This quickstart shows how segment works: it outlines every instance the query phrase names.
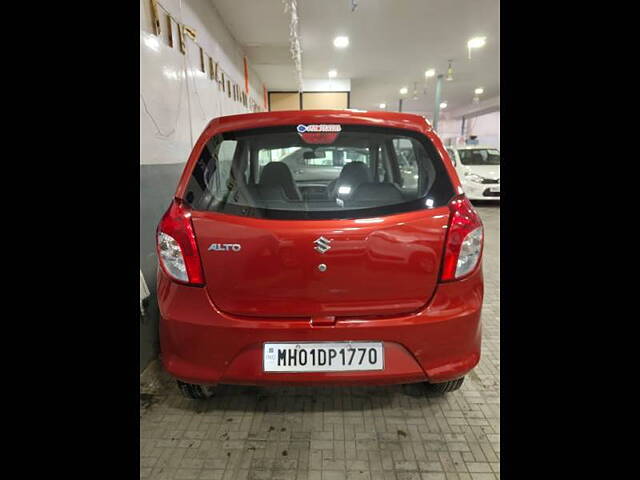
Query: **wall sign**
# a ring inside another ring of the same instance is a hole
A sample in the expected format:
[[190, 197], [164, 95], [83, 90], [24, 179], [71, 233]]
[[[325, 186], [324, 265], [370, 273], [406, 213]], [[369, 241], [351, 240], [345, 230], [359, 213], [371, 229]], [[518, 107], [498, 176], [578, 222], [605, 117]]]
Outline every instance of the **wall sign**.
[[244, 92], [239, 84], [229, 78], [218, 64], [196, 40], [197, 36], [195, 29], [177, 21], [158, 0], [149, 0], [153, 33], [158, 37], [162, 32], [159, 9], [163, 10], [166, 17], [167, 43], [170, 48], [174, 47], [173, 23], [177, 24], [179, 49], [182, 54], [187, 54], [186, 41], [188, 37], [199, 48], [200, 70], [206, 74], [208, 64], [210, 80], [216, 82], [220, 91], [227, 92], [228, 97], [242, 104], [251, 111], [261, 111], [267, 108], [267, 93], [266, 88], [263, 84], [264, 108], [260, 107], [254, 99], [250, 97], [250, 91], [248, 61], [247, 57], [243, 55]]

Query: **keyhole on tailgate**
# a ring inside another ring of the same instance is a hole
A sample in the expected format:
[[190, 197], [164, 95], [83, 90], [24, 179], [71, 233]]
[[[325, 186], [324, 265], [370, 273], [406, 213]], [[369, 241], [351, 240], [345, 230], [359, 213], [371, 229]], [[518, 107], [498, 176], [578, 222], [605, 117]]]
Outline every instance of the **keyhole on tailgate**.
[[323, 272], [327, 270], [327, 268], [326, 264], [319, 264], [318, 266], [318, 270], [321, 272]]

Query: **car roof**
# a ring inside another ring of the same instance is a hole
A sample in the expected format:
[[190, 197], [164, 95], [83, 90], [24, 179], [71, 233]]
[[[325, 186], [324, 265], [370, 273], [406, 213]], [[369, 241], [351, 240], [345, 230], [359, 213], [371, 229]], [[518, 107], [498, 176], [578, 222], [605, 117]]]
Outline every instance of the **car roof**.
[[343, 124], [354, 124], [400, 128], [418, 131], [432, 130], [431, 126], [424, 116], [416, 114], [394, 112], [348, 109], [344, 110], [298, 110], [267, 112], [249, 113], [232, 115], [214, 118], [206, 128], [216, 127], [226, 130], [237, 130], [275, 126], [302, 124], [334, 123]]

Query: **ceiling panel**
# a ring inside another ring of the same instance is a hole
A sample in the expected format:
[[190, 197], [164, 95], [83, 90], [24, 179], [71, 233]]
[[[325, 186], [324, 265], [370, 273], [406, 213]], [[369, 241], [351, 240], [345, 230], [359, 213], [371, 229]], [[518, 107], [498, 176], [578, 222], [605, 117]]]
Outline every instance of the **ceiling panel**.
[[[454, 80], [443, 84], [442, 99], [448, 102], [448, 110], [470, 105], [475, 87], [484, 87], [483, 99], [499, 95], [500, 55], [499, 0], [359, 0], [357, 9], [352, 14], [349, 0], [298, 0], [302, 52], [303, 76], [307, 78], [323, 78], [332, 67], [338, 70], [338, 78], [352, 78], [351, 104], [353, 108], [374, 109], [383, 101], [391, 109], [397, 109], [400, 87], [407, 86], [410, 92], [404, 103], [404, 110], [429, 114], [433, 110], [435, 78], [424, 81], [424, 72], [428, 67], [444, 73], [449, 59], [453, 60]], [[296, 89], [295, 71], [288, 50], [288, 18], [281, 0], [211, 0], [233, 35], [244, 47], [250, 61], [269, 89]], [[466, 41], [479, 34], [487, 37], [487, 46], [473, 52], [471, 59], [467, 58]], [[351, 45], [343, 50], [336, 50], [331, 43], [335, 35], [349, 35]], [[418, 100], [411, 99], [414, 81], [418, 83]]]

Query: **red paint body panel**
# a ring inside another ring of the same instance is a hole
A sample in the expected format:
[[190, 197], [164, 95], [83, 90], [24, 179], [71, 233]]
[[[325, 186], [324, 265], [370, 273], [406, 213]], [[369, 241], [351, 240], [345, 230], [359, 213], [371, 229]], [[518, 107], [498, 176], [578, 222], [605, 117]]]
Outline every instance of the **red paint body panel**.
[[[161, 314], [160, 327], [161, 355], [166, 371], [182, 381], [200, 384], [389, 384], [427, 381], [443, 382], [464, 376], [480, 359], [481, 330], [480, 317], [483, 294], [482, 265], [463, 280], [438, 283], [450, 212], [448, 206], [366, 219], [314, 220], [273, 220], [194, 211], [190, 212], [205, 277], [203, 288], [174, 283], [162, 269], [158, 269], [158, 300]], [[421, 132], [436, 146], [456, 192], [461, 193], [459, 179], [443, 145], [422, 116], [397, 113], [326, 110], [258, 113], [223, 117], [211, 121], [195, 145], [176, 190], [176, 198], [181, 199], [195, 163], [208, 139], [221, 132], [263, 127], [315, 123], [355, 124], [401, 128]], [[350, 341], [384, 341], [385, 355], [383, 371], [303, 373], [265, 373], [262, 369], [262, 346], [264, 342]], [[331, 250], [324, 254], [315, 251], [312, 242], [321, 235], [334, 239]], [[207, 251], [210, 244], [242, 244], [241, 251]], [[318, 263], [326, 263], [327, 271], [319, 272]]]
[[[305, 317], [314, 316], [387, 315], [417, 311], [427, 303], [436, 287], [449, 216], [449, 208], [443, 207], [427, 211], [423, 210], [373, 219], [289, 221], [257, 219], [207, 212], [193, 212], [192, 217], [206, 278], [207, 289], [216, 306], [225, 312], [238, 315]], [[235, 243], [243, 245], [239, 252], [213, 252], [206, 249], [213, 243]], [[323, 254], [314, 250], [314, 240], [321, 235], [333, 240], [331, 249]], [[321, 262], [328, 267], [324, 273], [317, 269]]]
[[[414, 314], [382, 319], [349, 319], [337, 320], [334, 325], [314, 327], [308, 319], [256, 318], [238, 317], [220, 312], [211, 301], [205, 288], [179, 285], [170, 280], [159, 270], [158, 294], [162, 319], [160, 326], [162, 359], [165, 369], [172, 375], [186, 382], [202, 384], [253, 384], [257, 385], [278, 384], [390, 384], [426, 381], [442, 382], [463, 376], [476, 365], [480, 357], [481, 330], [480, 315], [483, 293], [482, 270], [478, 270], [464, 280], [439, 285], [434, 296], [427, 307]], [[262, 368], [262, 343], [273, 341], [342, 341], [372, 340], [385, 342], [385, 370], [370, 372], [284, 373], [263, 373]]]

